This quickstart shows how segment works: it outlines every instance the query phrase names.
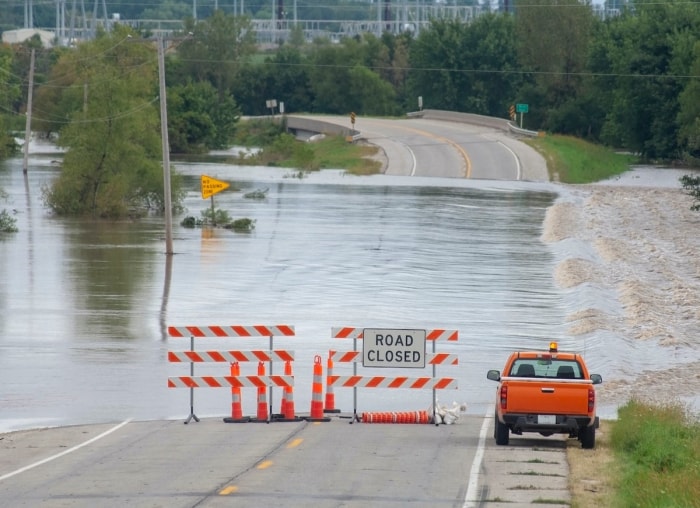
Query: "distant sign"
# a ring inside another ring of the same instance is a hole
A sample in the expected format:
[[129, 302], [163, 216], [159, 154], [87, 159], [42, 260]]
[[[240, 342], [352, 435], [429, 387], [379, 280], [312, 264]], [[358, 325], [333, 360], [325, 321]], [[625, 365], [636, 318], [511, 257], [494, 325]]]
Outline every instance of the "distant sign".
[[411, 368], [424, 368], [426, 364], [426, 331], [411, 329], [363, 329], [363, 367], [388, 367]]
[[519, 113], [528, 113], [529, 109], [529, 105], [527, 104], [520, 103], [516, 104], [516, 112]]
[[221, 191], [223, 191], [231, 185], [229, 183], [218, 180], [205, 175], [201, 175], [201, 191], [202, 199], [206, 199]]

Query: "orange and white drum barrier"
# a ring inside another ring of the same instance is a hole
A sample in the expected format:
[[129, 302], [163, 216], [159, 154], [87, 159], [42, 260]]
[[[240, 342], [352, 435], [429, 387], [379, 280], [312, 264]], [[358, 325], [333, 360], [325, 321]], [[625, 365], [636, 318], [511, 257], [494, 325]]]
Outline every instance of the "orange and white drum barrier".
[[324, 417], [323, 408], [323, 375], [322, 360], [320, 355], [316, 355], [314, 358], [313, 381], [312, 386], [312, 395], [310, 417], [306, 420], [317, 422], [325, 422], [330, 421], [330, 418]]
[[335, 351], [331, 350], [330, 349], [327, 363], [326, 386], [325, 403], [323, 413], [339, 413], [340, 409], [335, 409], [335, 401], [333, 385], [329, 383], [329, 379], [333, 374], [333, 369], [334, 365], [333, 358]]
[[[228, 423], [243, 423], [251, 421], [249, 417], [244, 417], [242, 411], [241, 390], [241, 386], [232, 386], [231, 390], [232, 396], [232, 404], [231, 417], [224, 420]], [[238, 362], [232, 362], [230, 368], [231, 377], [236, 377], [240, 376], [240, 367]]]
[[[299, 421], [303, 419], [295, 416], [295, 406], [293, 396], [293, 387], [291, 384], [284, 387], [283, 392], [280, 415], [274, 419], [275, 421], [290, 422]], [[285, 377], [293, 378], [292, 365], [290, 361], [285, 362]]]
[[[257, 421], [262, 422], [262, 421], [269, 422], [269, 415], [267, 401], [267, 386], [261, 386], [258, 388], [257, 411]], [[258, 376], [265, 376], [266, 372], [264, 362], [260, 361], [258, 365]]]

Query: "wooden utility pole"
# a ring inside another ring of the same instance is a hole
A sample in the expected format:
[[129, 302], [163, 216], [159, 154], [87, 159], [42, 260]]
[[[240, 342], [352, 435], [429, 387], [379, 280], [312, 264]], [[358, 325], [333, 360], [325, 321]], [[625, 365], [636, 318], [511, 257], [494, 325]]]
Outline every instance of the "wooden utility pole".
[[160, 109], [161, 123], [162, 150], [164, 185], [164, 197], [166, 240], [166, 255], [173, 255], [172, 220], [171, 187], [170, 168], [169, 149], [167, 107], [165, 78], [164, 49], [164, 41], [162, 37], [157, 38], [158, 59], [159, 81]]
[[28, 162], [29, 146], [31, 138], [31, 121], [32, 109], [33, 89], [35, 58], [35, 49], [31, 50], [30, 64], [28, 90], [27, 109], [26, 113], [25, 136], [24, 150], [23, 167], [23, 173], [26, 174], [28, 170]]

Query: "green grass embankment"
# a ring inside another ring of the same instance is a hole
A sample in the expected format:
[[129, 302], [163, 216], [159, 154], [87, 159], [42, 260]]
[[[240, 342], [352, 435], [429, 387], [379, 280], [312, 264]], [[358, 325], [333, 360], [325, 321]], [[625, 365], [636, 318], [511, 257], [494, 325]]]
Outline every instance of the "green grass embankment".
[[638, 161], [633, 155], [617, 153], [603, 146], [594, 144], [575, 137], [559, 135], [547, 135], [525, 141], [540, 153], [546, 160], [551, 180], [572, 184], [583, 184], [604, 180], [627, 171], [632, 164]]
[[567, 448], [570, 487], [572, 494], [572, 508], [685, 508], [700, 507], [700, 424], [697, 414], [693, 415], [681, 403], [655, 404], [632, 400], [618, 409], [618, 420], [602, 420], [595, 450], [583, 450], [570, 442]]
[[613, 424], [610, 443], [616, 460], [620, 465], [620, 475], [615, 505], [645, 508], [675, 508], [700, 506], [700, 423], [682, 406], [673, 404], [657, 406], [632, 400], [618, 410], [618, 420]]

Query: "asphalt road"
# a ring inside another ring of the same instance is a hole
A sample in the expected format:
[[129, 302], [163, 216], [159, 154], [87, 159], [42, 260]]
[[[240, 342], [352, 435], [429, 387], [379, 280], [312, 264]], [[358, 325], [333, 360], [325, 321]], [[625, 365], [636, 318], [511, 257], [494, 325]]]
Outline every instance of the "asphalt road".
[[93, 425], [16, 432], [0, 435], [0, 498], [6, 507], [176, 507], [261, 506], [305, 507], [476, 506], [530, 506], [534, 499], [547, 499], [550, 506], [567, 506], [565, 444], [560, 438], [512, 439], [509, 447], [496, 447], [491, 438], [492, 419], [463, 415], [454, 425], [410, 424], [367, 424], [334, 415], [330, 422], [225, 423], [219, 419], [204, 419], [184, 425], [182, 421], [125, 422], [113, 425]]
[[[478, 179], [548, 181], [546, 162], [535, 150], [499, 129], [457, 122], [422, 118], [395, 120], [358, 117], [354, 126], [364, 140], [381, 147], [388, 162], [384, 172], [388, 175]], [[348, 127], [348, 118], [339, 116], [311, 116], [310, 118]]]

